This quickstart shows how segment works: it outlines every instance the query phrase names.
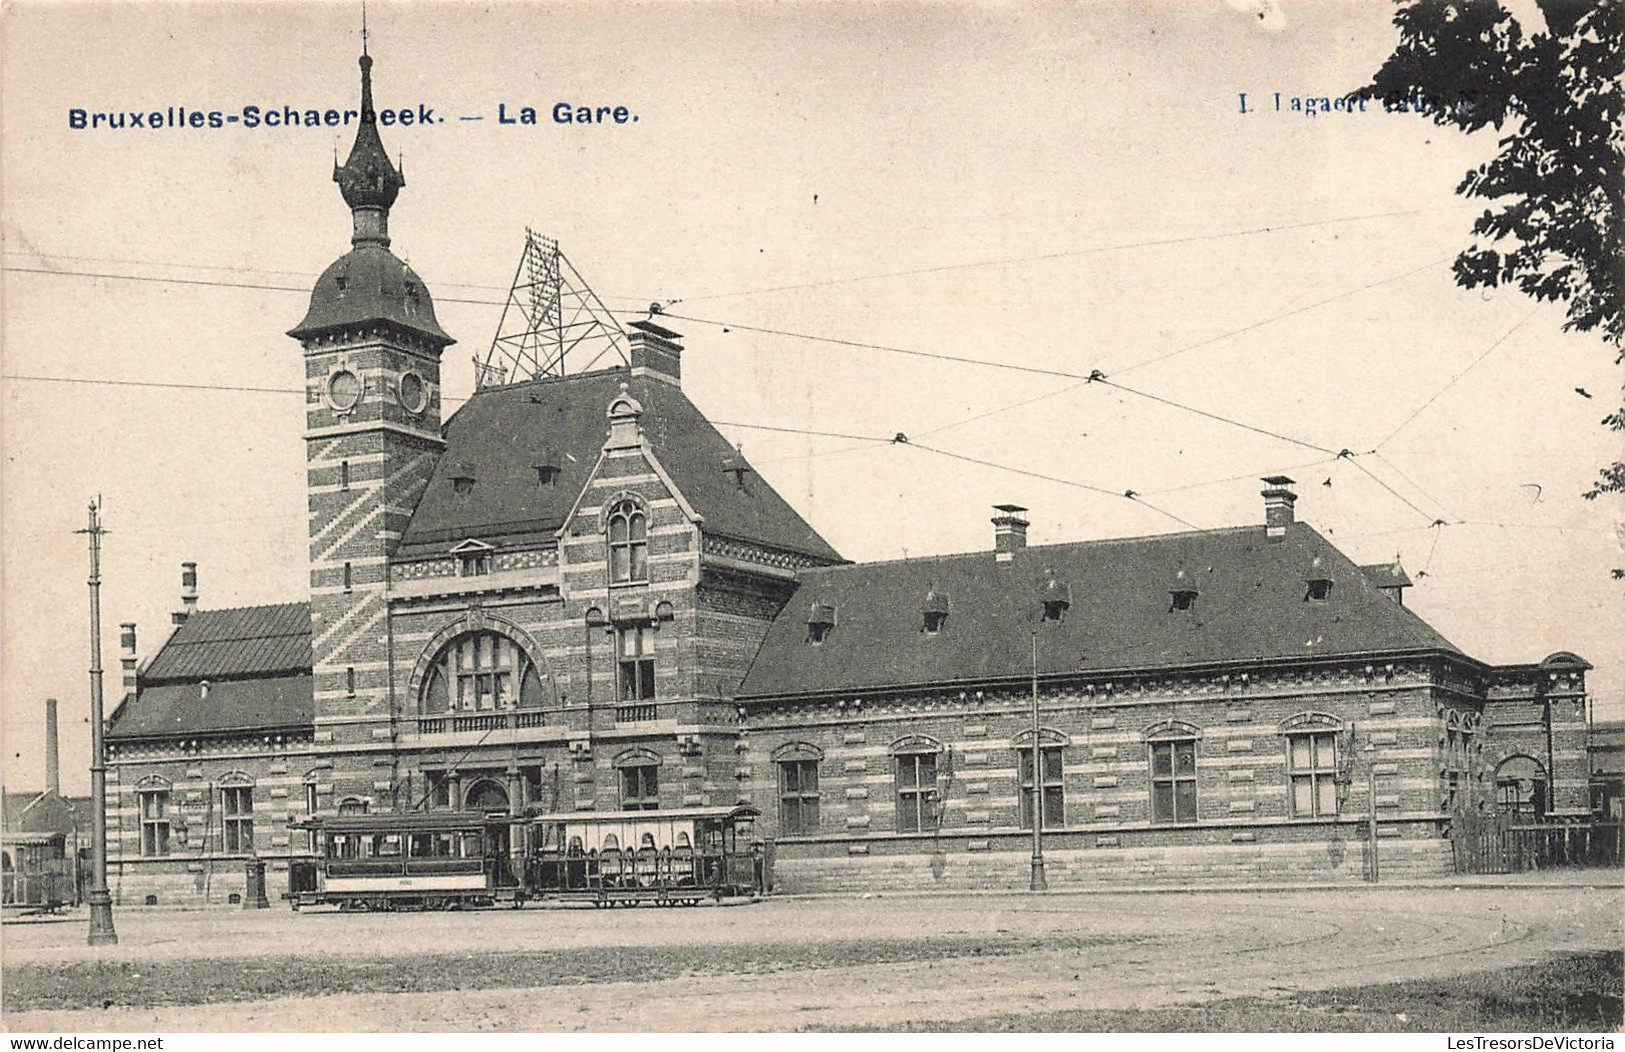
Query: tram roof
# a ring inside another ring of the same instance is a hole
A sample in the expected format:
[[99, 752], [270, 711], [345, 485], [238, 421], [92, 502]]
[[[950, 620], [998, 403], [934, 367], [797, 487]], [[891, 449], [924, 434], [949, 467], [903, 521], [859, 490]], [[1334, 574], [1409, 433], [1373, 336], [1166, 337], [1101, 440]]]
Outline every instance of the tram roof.
[[432, 812], [388, 812], [323, 816], [308, 819], [298, 824], [302, 826], [315, 827], [334, 832], [375, 832], [379, 833], [482, 829], [491, 822], [501, 823], [509, 820], [508, 815], [491, 815], [478, 811], [436, 811]]
[[738, 805], [638, 811], [626, 810], [588, 812], [584, 811], [537, 814], [530, 816], [535, 821], [566, 823], [589, 823], [620, 824], [670, 820], [687, 820], [703, 818], [754, 818], [760, 815], [760, 809], [747, 803]]

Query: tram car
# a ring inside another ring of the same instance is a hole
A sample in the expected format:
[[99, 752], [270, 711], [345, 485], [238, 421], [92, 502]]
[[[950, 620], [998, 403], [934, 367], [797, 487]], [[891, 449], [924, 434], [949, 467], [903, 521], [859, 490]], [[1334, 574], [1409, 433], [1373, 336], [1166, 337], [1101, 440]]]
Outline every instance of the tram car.
[[336, 905], [342, 910], [392, 910], [445, 909], [522, 903], [526, 893], [509, 853], [513, 820], [506, 816], [489, 816], [480, 812], [443, 811], [349, 815], [309, 819], [296, 825], [310, 832], [315, 859], [293, 860], [290, 865], [290, 898], [292, 906]]
[[532, 844], [526, 882], [531, 897], [570, 901], [589, 901], [598, 906], [630, 905], [642, 902], [660, 905], [692, 905], [702, 900], [759, 895], [768, 887], [767, 856], [753, 833], [760, 811], [748, 805], [654, 811], [581, 812], [538, 815], [530, 820]]
[[675, 905], [758, 895], [768, 886], [767, 856], [753, 835], [758, 809], [744, 806], [632, 812], [583, 812], [521, 816], [464, 811], [361, 814], [311, 818], [294, 826], [309, 832], [313, 858], [291, 858], [289, 896], [293, 908], [333, 904], [346, 911], [424, 910], [519, 905], [531, 900], [590, 902], [599, 907], [644, 903]]

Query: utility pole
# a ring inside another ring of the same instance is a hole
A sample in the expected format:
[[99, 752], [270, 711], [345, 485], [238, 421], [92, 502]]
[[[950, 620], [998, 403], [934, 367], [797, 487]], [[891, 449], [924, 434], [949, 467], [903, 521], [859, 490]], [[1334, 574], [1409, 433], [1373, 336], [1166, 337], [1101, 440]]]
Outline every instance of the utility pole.
[[95, 946], [116, 944], [118, 940], [114, 925], [107, 881], [106, 802], [106, 767], [103, 734], [103, 704], [100, 635], [100, 562], [101, 538], [106, 532], [99, 523], [99, 498], [89, 505], [87, 528], [76, 532], [86, 534], [89, 540], [90, 657], [91, 789], [92, 855], [91, 887], [88, 892], [89, 918], [88, 944]]
[[1042, 780], [1042, 753], [1040, 733], [1040, 716], [1037, 653], [1038, 645], [1038, 631], [1035, 627], [1032, 634], [1031, 667], [1032, 765], [1032, 850], [1030, 884], [1030, 891], [1046, 891], [1047, 887], [1042, 841], [1043, 811]]
[[1380, 882], [1380, 872], [1378, 856], [1379, 846], [1377, 819], [1375, 763], [1374, 759], [1375, 747], [1368, 745], [1367, 788], [1368, 819], [1367, 827], [1370, 863], [1370, 882], [1375, 883]]

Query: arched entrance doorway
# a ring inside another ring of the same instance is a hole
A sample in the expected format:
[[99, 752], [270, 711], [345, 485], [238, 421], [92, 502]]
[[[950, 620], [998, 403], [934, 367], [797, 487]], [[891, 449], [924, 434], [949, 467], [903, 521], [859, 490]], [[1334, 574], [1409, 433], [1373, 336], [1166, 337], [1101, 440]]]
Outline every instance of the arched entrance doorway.
[[465, 809], [489, 813], [496, 812], [507, 812], [509, 805], [509, 797], [505, 787], [498, 782], [490, 779], [482, 779], [470, 786], [465, 795]]
[[1496, 799], [1497, 809], [1514, 817], [1532, 819], [1541, 817], [1546, 813], [1548, 785], [1545, 769], [1537, 760], [1525, 755], [1517, 755], [1506, 759], [1497, 766], [1495, 773]]
[[[509, 796], [507, 790], [500, 782], [488, 778], [475, 781], [464, 794], [464, 806], [466, 810], [494, 814], [507, 814], [509, 809]], [[488, 823], [486, 828], [487, 854], [497, 858], [504, 858], [509, 852], [509, 830], [505, 824]]]

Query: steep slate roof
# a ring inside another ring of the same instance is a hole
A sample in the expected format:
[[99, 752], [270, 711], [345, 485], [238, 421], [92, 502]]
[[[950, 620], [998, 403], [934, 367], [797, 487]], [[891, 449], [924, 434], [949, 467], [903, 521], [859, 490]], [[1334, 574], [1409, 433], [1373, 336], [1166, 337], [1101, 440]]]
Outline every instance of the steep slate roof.
[[[471, 537], [499, 545], [550, 534], [560, 527], [599, 457], [608, 432], [607, 408], [624, 380], [643, 408], [640, 424], [659, 461], [703, 520], [706, 532], [839, 562], [840, 556], [758, 474], [748, 473], [742, 490], [723, 464], [739, 459], [737, 452], [675, 385], [614, 369], [487, 389], [476, 393], [444, 426], [447, 447], [395, 553], [398, 558], [446, 553], [454, 544]], [[539, 486], [535, 466], [551, 462], [561, 472], [554, 486]], [[471, 493], [456, 494], [452, 480], [462, 474], [476, 479]]]
[[[794, 696], [914, 685], [972, 683], [1024, 678], [1030, 673], [1032, 630], [1039, 628], [1039, 673], [1111, 672], [1416, 651], [1460, 652], [1446, 639], [1371, 584], [1364, 573], [1311, 528], [1299, 522], [1278, 542], [1268, 542], [1259, 526], [1027, 548], [1000, 564], [991, 552], [802, 570], [800, 587], [773, 624], [741, 688], [740, 697]], [[1061, 622], [1041, 623], [1040, 587], [1051, 574], [1070, 586], [1070, 606]], [[939, 635], [922, 632], [922, 605], [930, 589], [948, 598], [949, 615]], [[820, 645], [809, 643], [807, 621], [813, 603], [835, 606], [835, 626]], [[1311, 576], [1334, 582], [1324, 603], [1306, 599]], [[1190, 610], [1173, 610], [1171, 591], [1198, 591]]]
[[[142, 672], [137, 696], [125, 700], [111, 718], [108, 734], [110, 740], [311, 727], [314, 716], [309, 604], [287, 604], [194, 612], [173, 634]], [[211, 684], [206, 698], [199, 687], [206, 679]]]
[[310, 670], [312, 663], [310, 640], [310, 616], [308, 603], [283, 604], [229, 609], [196, 611], [177, 629], [142, 673], [143, 685], [179, 680], [194, 683], [198, 680]]

